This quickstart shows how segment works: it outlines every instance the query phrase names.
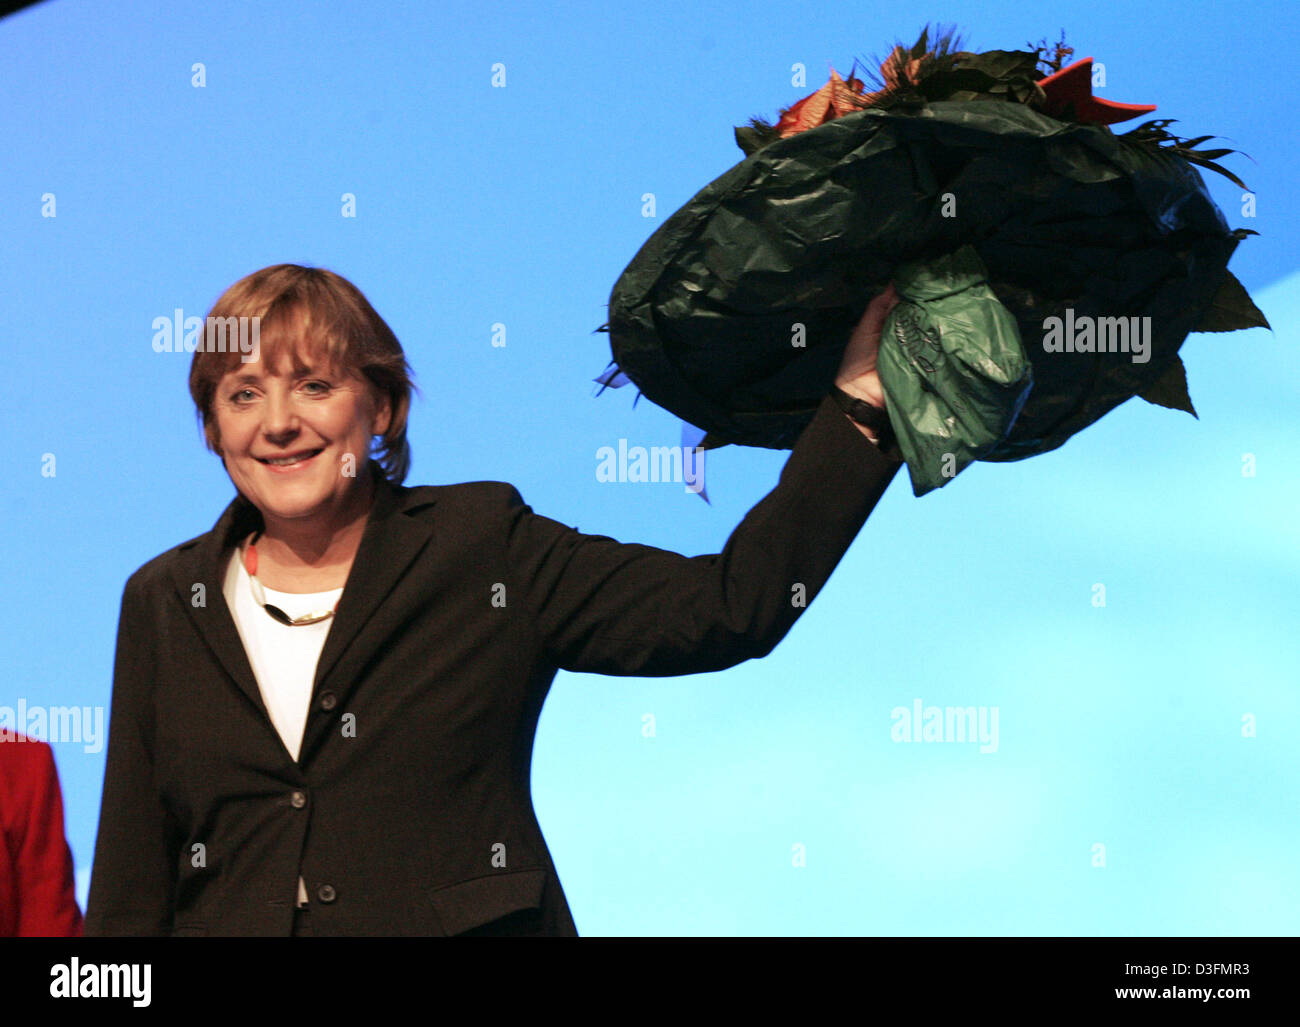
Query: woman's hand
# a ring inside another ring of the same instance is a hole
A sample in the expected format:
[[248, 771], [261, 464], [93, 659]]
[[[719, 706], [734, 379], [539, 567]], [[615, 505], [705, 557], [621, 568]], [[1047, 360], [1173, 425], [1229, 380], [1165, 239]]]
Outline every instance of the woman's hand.
[[845, 351], [835, 381], [837, 386], [852, 395], [880, 408], [885, 409], [884, 392], [876, 370], [878, 349], [883, 325], [886, 316], [901, 299], [891, 281], [886, 289], [871, 301], [853, 332]]

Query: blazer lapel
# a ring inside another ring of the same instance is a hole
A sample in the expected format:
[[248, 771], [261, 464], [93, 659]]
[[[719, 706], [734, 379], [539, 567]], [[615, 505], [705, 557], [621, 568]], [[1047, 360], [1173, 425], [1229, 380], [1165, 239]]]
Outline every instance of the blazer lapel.
[[[396, 584], [428, 542], [432, 533], [428, 524], [407, 515], [434, 502], [427, 495], [418, 497], [415, 490], [395, 487], [385, 480], [380, 469], [374, 466], [378, 483], [372, 509], [317, 665], [313, 692], [318, 691], [365, 626], [370, 622]], [[341, 699], [349, 686], [336, 689]]]
[[[240, 689], [270, 720], [223, 591], [226, 562], [231, 550], [241, 539], [262, 526], [260, 512], [240, 494], [230, 503], [211, 531], [181, 546], [179, 558], [172, 565], [173, 583], [191, 620], [221, 664]], [[203, 605], [195, 605], [193, 600], [198, 585], [202, 585], [204, 600]]]

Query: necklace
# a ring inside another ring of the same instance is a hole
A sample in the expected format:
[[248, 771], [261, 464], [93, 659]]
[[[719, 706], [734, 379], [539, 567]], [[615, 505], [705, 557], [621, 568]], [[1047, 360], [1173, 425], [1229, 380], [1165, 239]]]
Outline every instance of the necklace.
[[256, 576], [258, 561], [255, 543], [260, 535], [259, 531], [251, 537], [244, 552], [244, 565], [249, 577], [251, 590], [255, 600], [273, 619], [288, 626], [302, 626], [318, 623], [327, 619], [335, 614], [338, 604], [337, 599], [333, 608], [329, 610], [316, 612], [293, 618], [278, 607], [266, 601], [263, 588]]

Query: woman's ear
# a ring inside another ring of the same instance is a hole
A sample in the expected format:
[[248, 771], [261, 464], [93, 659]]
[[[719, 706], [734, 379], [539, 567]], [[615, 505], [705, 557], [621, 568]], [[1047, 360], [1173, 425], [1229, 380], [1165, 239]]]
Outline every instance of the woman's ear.
[[386, 393], [376, 390], [376, 400], [375, 415], [372, 435], [382, 435], [386, 433], [391, 423], [392, 412], [390, 399]]

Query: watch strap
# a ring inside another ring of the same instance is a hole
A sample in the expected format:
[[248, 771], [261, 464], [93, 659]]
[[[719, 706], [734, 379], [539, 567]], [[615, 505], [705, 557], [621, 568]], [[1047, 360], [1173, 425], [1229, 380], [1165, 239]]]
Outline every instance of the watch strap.
[[895, 441], [894, 433], [887, 411], [852, 395], [832, 384], [830, 394], [838, 406], [854, 421], [870, 429], [876, 435], [878, 447], [883, 451], [892, 449]]

